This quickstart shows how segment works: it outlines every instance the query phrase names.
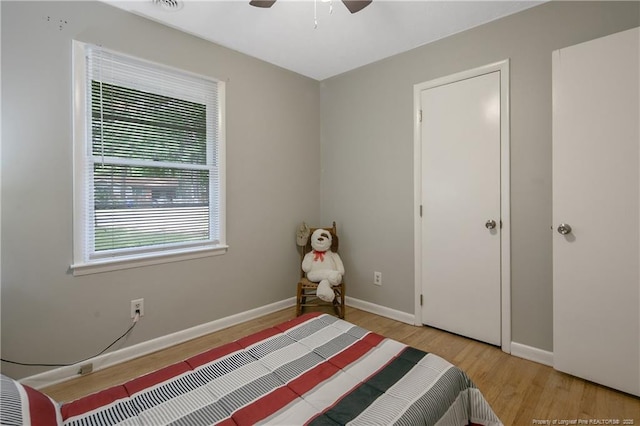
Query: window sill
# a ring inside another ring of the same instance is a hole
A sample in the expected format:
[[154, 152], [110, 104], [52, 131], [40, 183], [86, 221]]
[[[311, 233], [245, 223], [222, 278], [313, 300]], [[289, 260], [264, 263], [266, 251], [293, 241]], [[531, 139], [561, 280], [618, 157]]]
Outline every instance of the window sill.
[[106, 272], [147, 266], [214, 256], [225, 254], [228, 248], [225, 244], [220, 246], [210, 247], [198, 249], [182, 250], [160, 253], [155, 253], [144, 256], [138, 256], [126, 258], [122, 257], [115, 259], [102, 259], [88, 263], [71, 264], [70, 269], [74, 276], [79, 276]]

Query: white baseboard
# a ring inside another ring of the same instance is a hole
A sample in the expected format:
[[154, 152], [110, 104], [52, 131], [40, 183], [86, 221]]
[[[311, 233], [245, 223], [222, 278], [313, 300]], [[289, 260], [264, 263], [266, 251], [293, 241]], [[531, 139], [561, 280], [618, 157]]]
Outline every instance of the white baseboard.
[[411, 314], [386, 307], [369, 302], [347, 296], [345, 298], [345, 304], [349, 306], [385, 317], [398, 321], [412, 325], [414, 325], [415, 318], [414, 314]]
[[[357, 299], [347, 296], [344, 302], [349, 306], [385, 317], [412, 325], [415, 325], [415, 316], [411, 314], [386, 307], [369, 302]], [[510, 342], [510, 351], [511, 355], [549, 366], [553, 367], [553, 352], [542, 350], [537, 348], [514, 342]]]
[[[153, 339], [131, 346], [107, 353], [85, 361], [83, 363], [93, 363], [93, 371], [100, 370], [159, 350], [164, 349], [207, 334], [281, 310], [295, 305], [295, 296], [281, 301], [226, 317]], [[39, 389], [77, 377], [80, 365], [74, 365], [54, 369], [21, 379], [20, 383]]]
[[549, 366], [553, 367], [553, 352], [543, 350], [515, 342], [511, 342], [511, 355], [515, 356], [532, 361]]

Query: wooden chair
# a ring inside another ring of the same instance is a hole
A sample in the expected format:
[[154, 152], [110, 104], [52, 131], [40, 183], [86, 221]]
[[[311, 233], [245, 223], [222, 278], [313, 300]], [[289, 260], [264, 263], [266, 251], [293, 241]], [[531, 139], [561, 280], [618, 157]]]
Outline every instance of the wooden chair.
[[[344, 280], [338, 285], [332, 287], [335, 294], [335, 299], [331, 302], [325, 302], [318, 298], [316, 293], [318, 284], [310, 281], [306, 278], [304, 271], [301, 270], [301, 277], [297, 285], [296, 310], [296, 316], [300, 316], [304, 312], [305, 308], [312, 307], [320, 307], [327, 306], [332, 307], [337, 316], [343, 319], [345, 316], [345, 284]], [[336, 224], [334, 221], [332, 226], [323, 228], [330, 232], [333, 240], [331, 250], [337, 253], [338, 249], [338, 240]], [[306, 254], [313, 250], [311, 246], [311, 238], [310, 238], [306, 245], [302, 247], [300, 264]], [[311, 228], [311, 234], [319, 228]]]

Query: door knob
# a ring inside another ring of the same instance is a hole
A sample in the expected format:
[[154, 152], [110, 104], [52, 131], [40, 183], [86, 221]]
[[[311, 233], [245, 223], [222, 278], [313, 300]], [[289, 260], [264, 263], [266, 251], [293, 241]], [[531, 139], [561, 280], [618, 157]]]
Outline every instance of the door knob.
[[561, 223], [557, 229], [557, 230], [560, 234], [565, 235], [570, 234], [572, 231], [572, 229], [570, 225], [569, 224]]
[[485, 227], [488, 229], [494, 229], [496, 226], [496, 222], [493, 220], [489, 220], [485, 223]]

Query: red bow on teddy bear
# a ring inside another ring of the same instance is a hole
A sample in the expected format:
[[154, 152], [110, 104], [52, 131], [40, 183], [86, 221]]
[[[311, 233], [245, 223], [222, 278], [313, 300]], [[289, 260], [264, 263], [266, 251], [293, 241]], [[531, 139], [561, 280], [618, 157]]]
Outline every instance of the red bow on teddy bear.
[[316, 261], [320, 260], [322, 263], [324, 260], [324, 256], [326, 252], [327, 251], [319, 251], [313, 250], [314, 255], [314, 259], [312, 260]]

